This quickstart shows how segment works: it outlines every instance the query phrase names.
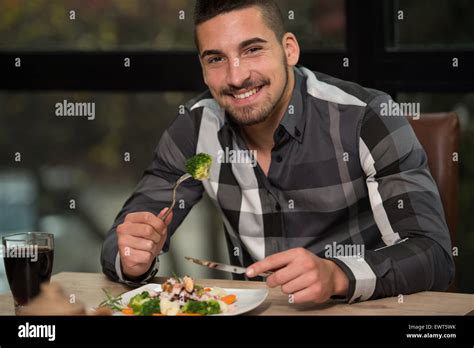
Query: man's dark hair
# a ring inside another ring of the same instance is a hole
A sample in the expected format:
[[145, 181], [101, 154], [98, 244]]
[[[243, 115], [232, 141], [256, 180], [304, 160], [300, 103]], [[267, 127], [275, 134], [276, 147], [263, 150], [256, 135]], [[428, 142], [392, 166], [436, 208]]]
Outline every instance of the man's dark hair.
[[274, 0], [196, 0], [194, 12], [194, 35], [196, 46], [199, 49], [197, 40], [196, 27], [200, 24], [221, 14], [227, 13], [236, 10], [244, 9], [250, 7], [255, 6], [259, 7], [265, 24], [274, 32], [277, 39], [281, 41], [285, 32], [284, 19], [278, 6]]

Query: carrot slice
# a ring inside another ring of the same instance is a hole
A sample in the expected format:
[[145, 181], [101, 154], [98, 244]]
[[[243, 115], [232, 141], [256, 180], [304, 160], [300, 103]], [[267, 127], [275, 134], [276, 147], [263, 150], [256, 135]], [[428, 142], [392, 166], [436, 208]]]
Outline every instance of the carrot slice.
[[122, 313], [126, 315], [133, 315], [134, 313], [133, 314], [133, 309], [131, 308], [124, 308], [123, 310], [122, 308]]
[[203, 316], [203, 314], [195, 313], [178, 313], [177, 316]]
[[153, 313], [152, 316], [165, 316], [163, 314], [159, 313]]
[[236, 295], [232, 294], [225, 296], [221, 298], [221, 302], [222, 301], [225, 303], [230, 305], [231, 304], [235, 302], [236, 300]]
[[212, 291], [212, 288], [207, 287], [205, 288], [204, 289], [205, 292], [209, 292]]

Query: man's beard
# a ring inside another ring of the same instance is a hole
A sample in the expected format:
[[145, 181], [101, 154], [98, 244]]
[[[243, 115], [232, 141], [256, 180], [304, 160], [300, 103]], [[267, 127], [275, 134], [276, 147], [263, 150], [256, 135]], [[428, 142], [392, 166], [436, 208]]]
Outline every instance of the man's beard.
[[269, 118], [277, 102], [272, 103], [271, 96], [272, 95], [268, 95], [266, 99], [262, 101], [262, 105], [259, 107], [255, 105], [245, 106], [236, 108], [229, 106], [226, 108], [227, 114], [232, 120], [235, 123], [242, 126], [250, 126], [264, 122]]
[[[238, 125], [243, 126], [252, 126], [266, 121], [272, 114], [287, 88], [288, 80], [288, 72], [286, 62], [286, 58], [285, 61], [284, 68], [285, 80], [284, 87], [277, 99], [272, 100], [272, 94], [268, 93], [265, 99], [260, 104], [260, 106], [256, 105], [252, 105], [240, 107], [234, 107], [231, 105], [226, 106], [225, 110], [229, 118]], [[251, 89], [251, 87], [256, 87], [263, 84], [264, 86], [268, 85], [267, 80], [260, 80], [255, 83], [247, 83], [242, 86], [242, 88]], [[229, 89], [225, 91], [227, 95], [233, 92]]]

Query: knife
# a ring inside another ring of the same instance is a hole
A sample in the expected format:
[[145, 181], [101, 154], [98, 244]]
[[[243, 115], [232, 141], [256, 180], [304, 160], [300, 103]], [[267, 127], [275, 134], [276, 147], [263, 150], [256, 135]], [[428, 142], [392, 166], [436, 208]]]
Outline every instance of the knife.
[[[230, 265], [225, 264], [211, 261], [198, 259], [186, 256], [185, 259], [196, 264], [213, 269], [216, 269], [222, 271], [239, 274], [244, 274], [246, 273], [246, 269], [247, 268], [238, 266]], [[268, 271], [270, 272], [265, 272], [258, 275], [262, 277], [266, 277], [272, 274], [274, 272]]]

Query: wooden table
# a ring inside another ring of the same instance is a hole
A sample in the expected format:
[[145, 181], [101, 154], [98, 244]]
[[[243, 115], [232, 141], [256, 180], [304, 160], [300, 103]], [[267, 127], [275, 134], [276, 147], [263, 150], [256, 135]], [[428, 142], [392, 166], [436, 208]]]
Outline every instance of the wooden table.
[[[323, 304], [306, 304], [298, 305], [289, 303], [286, 295], [282, 294], [279, 288], [269, 289], [269, 295], [263, 304], [247, 314], [254, 315], [465, 315], [474, 310], [474, 295], [468, 294], [433, 292], [424, 292], [403, 296], [403, 302], [399, 303], [399, 297], [394, 297], [351, 304], [334, 302]], [[82, 302], [88, 308], [94, 307], [104, 299], [104, 295], [101, 289], [106, 288], [110, 290], [112, 294], [117, 295], [131, 289], [124, 285], [109, 280], [101, 273], [81, 273], [63, 272], [53, 276], [52, 281], [60, 284], [68, 296], [73, 295], [77, 302]], [[229, 280], [204, 279], [195, 281], [199, 284], [207, 286], [215, 286], [233, 288], [259, 288], [266, 287], [265, 283], [261, 282], [235, 281]], [[10, 293], [0, 294], [0, 315], [14, 315], [13, 300]], [[152, 282], [159, 283], [163, 282], [165, 278], [157, 278]]]

